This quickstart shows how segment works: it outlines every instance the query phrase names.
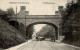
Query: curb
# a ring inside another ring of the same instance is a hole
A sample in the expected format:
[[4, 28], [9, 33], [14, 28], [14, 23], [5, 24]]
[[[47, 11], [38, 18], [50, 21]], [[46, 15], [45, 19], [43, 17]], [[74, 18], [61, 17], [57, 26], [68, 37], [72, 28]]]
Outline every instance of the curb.
[[27, 41], [25, 42], [20, 44], [13, 47], [7, 48], [9, 49], [3, 49], [6, 50], [15, 50], [20, 47], [29, 42]]
[[[73, 48], [80, 49], [80, 47], [74, 46], [74, 45], [66, 44], [67, 45], [74, 48]], [[64, 43], [65, 44], [65, 43]]]

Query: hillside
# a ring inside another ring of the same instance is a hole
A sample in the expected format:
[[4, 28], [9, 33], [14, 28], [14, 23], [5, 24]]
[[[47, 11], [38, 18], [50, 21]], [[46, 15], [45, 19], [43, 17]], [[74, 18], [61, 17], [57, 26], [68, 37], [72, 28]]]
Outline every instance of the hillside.
[[72, 45], [79, 46], [80, 48], [80, 0], [77, 0], [77, 2], [73, 4], [73, 1], [72, 3], [68, 3], [65, 10], [63, 12], [62, 17], [63, 15], [62, 20], [62, 32], [64, 36], [65, 34], [65, 37], [63, 41], [64, 42]]
[[20, 33], [17, 29], [10, 25], [5, 21], [0, 18], [0, 48], [7, 48], [17, 45], [26, 41], [26, 38], [25, 40], [24, 36], [21, 35], [21, 31]]
[[[70, 21], [73, 23], [71, 23], [73, 28], [73, 30], [71, 30], [72, 34], [70, 36], [70, 32], [69, 34], [66, 34], [66, 36], [64, 40], [64, 42], [77, 46], [79, 46], [80, 48], [80, 7], [78, 8], [77, 8], [76, 12], [71, 14], [70, 19], [71, 17]], [[72, 41], [71, 42], [71, 40], [72, 40]]]

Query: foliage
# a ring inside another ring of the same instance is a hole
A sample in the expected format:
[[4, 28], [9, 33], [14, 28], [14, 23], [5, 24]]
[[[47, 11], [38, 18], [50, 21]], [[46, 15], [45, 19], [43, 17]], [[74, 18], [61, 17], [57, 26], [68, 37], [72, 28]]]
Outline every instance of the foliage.
[[31, 39], [32, 37], [33, 31], [34, 33], [34, 26], [28, 26], [26, 29], [26, 35], [27, 39]]
[[[74, 43], [75, 39], [76, 41], [76, 42], [78, 42], [78, 41], [80, 38], [80, 37], [77, 37], [79, 35], [80, 29], [80, 0], [77, 1], [79, 2], [73, 3], [75, 2], [69, 3], [68, 3], [65, 10], [63, 11], [62, 12], [62, 31], [63, 29], [62, 33], [65, 35], [65, 39], [64, 40], [68, 41], [70, 43]], [[77, 38], [79, 39], [77, 40], [76, 40]], [[65, 13], [64, 14], [64, 12], [65, 12]], [[77, 43], [77, 44], [78, 44], [79, 43]]]
[[15, 46], [20, 44], [26, 41], [26, 40], [23, 35], [22, 35], [20, 31], [19, 31], [15, 28], [7, 23], [7, 22], [0, 18], [0, 48], [7, 48]]
[[11, 16], [15, 14], [14, 9], [12, 8], [8, 8], [6, 13], [7, 13], [8, 16]]
[[32, 36], [34, 29], [33, 30], [34, 27], [32, 25], [28, 31], [29, 35], [28, 38], [32, 38]]
[[39, 36], [48, 37], [46, 38], [50, 37], [54, 32], [55, 34], [55, 29], [51, 26], [49, 25], [44, 26], [36, 35]]
[[18, 29], [22, 34], [26, 39], [26, 35], [25, 28], [26, 28], [24, 24], [21, 22], [18, 27]]
[[[9, 8], [5, 11], [0, 9], [0, 48], [9, 48], [9, 47], [12, 47], [20, 44], [26, 41], [25, 37], [23, 36], [23, 34], [22, 34], [23, 33], [18, 30], [18, 27], [15, 28], [15, 24], [19, 26], [18, 24], [18, 22], [15, 21], [10, 22], [10, 24], [8, 22], [10, 20], [10, 17], [12, 17], [15, 14], [13, 8]], [[10, 24], [14, 25], [12, 26]], [[6, 22], [6, 21], [8, 21]], [[1, 19], [2, 18], [2, 19]], [[4, 20], [3, 19], [4, 19]], [[5, 20], [5, 21], [4, 21]], [[16, 23], [15, 22], [16, 22]], [[17, 24], [16, 23], [17, 23]], [[14, 26], [14, 27], [13, 27]], [[16, 29], [17, 28], [17, 29]]]
[[15, 14], [13, 8], [8, 8], [7, 11], [1, 10], [0, 8], [0, 17], [6, 21], [8, 21], [9, 20], [11, 16]]

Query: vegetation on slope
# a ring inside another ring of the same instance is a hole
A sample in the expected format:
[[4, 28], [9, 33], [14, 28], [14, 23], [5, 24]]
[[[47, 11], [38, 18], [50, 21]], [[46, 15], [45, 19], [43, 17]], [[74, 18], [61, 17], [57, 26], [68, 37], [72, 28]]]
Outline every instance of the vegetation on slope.
[[0, 9], [0, 48], [7, 48], [12, 47], [21, 43], [25, 42], [26, 40], [19, 30], [9, 24], [8, 21], [10, 20], [9, 16], [11, 16], [15, 14], [13, 8], [9, 8], [9, 9], [6, 10], [8, 11], [4, 11]]
[[14, 27], [10, 25], [5, 21], [0, 18], [0, 48], [8, 48], [19, 44], [25, 42], [25, 38], [22, 36], [20, 31], [19, 31]]
[[62, 31], [63, 29], [62, 33], [65, 35], [65, 39], [62, 41], [73, 45], [80, 46], [80, 0], [77, 1], [79, 2], [73, 3], [75, 2], [69, 3], [68, 3], [65, 10], [63, 11], [62, 12], [62, 17], [63, 15], [62, 20], [63, 20], [62, 25]]

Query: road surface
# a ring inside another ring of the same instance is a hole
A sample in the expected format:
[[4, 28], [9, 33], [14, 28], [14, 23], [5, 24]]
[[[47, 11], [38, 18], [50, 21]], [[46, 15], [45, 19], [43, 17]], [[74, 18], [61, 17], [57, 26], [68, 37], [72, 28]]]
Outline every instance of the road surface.
[[32, 41], [16, 49], [19, 50], [80, 50], [80, 49], [66, 45], [66, 44], [58, 42], [53, 42], [47, 40], [43, 41]]

